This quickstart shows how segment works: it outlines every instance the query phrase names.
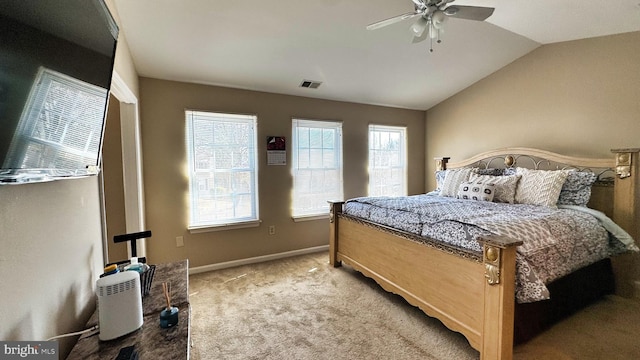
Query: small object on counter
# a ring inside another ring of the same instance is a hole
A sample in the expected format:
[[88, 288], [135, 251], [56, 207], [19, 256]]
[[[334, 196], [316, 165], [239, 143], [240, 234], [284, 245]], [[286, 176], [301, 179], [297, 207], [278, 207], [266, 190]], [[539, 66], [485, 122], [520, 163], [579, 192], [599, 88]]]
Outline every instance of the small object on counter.
[[119, 272], [119, 269], [117, 265], [116, 264], [112, 264], [105, 267], [104, 270], [103, 274], [100, 275], [100, 277], [104, 277], [105, 276], [114, 274]]
[[178, 323], [178, 318], [179, 308], [171, 306], [171, 287], [170, 283], [166, 283], [162, 282], [163, 290], [166, 302], [166, 308], [161, 311], [160, 316], [160, 326], [163, 328], [168, 328], [173, 326]]
[[135, 345], [125, 347], [121, 348], [116, 358], [116, 360], [134, 360], [138, 359], [138, 354], [136, 350], [135, 349]]
[[163, 328], [168, 328], [172, 327], [178, 323], [178, 319], [179, 309], [176, 307], [171, 307], [168, 309], [166, 308], [161, 311], [160, 316], [160, 327]]
[[124, 270], [127, 271], [137, 271], [138, 273], [142, 273], [149, 269], [149, 265], [142, 263], [132, 263], [124, 267]]

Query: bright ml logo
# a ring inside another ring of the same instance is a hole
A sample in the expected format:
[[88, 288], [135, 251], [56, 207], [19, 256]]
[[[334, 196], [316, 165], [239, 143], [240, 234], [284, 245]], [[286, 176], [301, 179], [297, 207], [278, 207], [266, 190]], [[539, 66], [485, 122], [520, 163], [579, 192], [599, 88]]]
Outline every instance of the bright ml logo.
[[58, 360], [58, 341], [0, 341], [0, 360], [26, 359], [51, 360]]

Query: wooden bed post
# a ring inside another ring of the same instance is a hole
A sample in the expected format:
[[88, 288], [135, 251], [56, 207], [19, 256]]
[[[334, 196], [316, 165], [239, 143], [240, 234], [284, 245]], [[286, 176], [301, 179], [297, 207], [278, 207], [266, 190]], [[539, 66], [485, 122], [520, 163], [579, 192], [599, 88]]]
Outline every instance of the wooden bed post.
[[613, 220], [627, 231], [634, 239], [638, 240], [638, 229], [636, 228], [637, 216], [640, 212], [640, 176], [639, 172], [640, 168], [640, 161], [638, 158], [638, 153], [640, 149], [613, 149], [612, 152], [616, 153], [616, 170]]
[[447, 164], [450, 157], [437, 157], [433, 159], [436, 161], [436, 171], [442, 170], [446, 170], [447, 168]]
[[484, 300], [484, 307], [481, 352], [481, 359], [489, 359], [510, 360], [513, 356], [514, 322], [515, 304], [515, 266], [516, 248], [523, 242], [502, 237], [484, 237], [479, 240], [483, 247], [483, 262], [485, 269]]
[[[636, 241], [636, 246], [640, 240], [640, 232], [637, 224], [639, 220], [640, 210], [640, 164], [639, 153], [640, 149], [636, 148], [630, 149], [612, 149], [611, 151], [616, 154], [616, 172], [614, 192], [613, 221], [620, 226], [632, 236]], [[640, 279], [640, 256], [636, 253], [630, 254], [623, 254], [612, 259], [616, 278], [621, 280], [616, 282], [616, 293], [625, 297], [633, 297], [635, 290], [634, 283]]]
[[330, 223], [329, 246], [330, 264], [335, 267], [341, 267], [341, 261], [337, 260], [338, 240], [338, 215], [342, 213], [343, 207], [344, 202], [340, 201], [340, 202], [329, 201], [330, 207]]

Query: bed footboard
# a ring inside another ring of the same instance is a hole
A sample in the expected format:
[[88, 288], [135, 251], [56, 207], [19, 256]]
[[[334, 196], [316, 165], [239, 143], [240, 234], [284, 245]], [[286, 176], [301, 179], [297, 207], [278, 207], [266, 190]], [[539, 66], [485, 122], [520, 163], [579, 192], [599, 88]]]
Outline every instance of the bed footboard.
[[411, 234], [406, 234], [342, 215], [343, 202], [332, 202], [330, 214], [330, 264], [337, 267], [344, 262], [377, 282], [387, 291], [400, 295], [408, 302], [424, 311], [427, 315], [437, 318], [450, 329], [462, 333], [473, 347], [479, 351], [482, 359], [511, 359], [513, 352], [513, 330], [515, 299], [515, 249], [522, 242], [498, 237], [482, 238], [483, 254], [473, 254], [443, 245], [426, 245], [417, 241]]

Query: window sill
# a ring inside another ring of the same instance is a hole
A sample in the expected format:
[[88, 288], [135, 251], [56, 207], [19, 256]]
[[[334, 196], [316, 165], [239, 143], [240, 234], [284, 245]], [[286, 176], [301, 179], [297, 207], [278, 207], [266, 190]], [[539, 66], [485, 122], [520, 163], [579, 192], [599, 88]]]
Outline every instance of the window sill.
[[329, 214], [327, 213], [328, 214], [316, 215], [308, 215], [298, 216], [292, 217], [293, 221], [296, 222], [312, 221], [317, 220], [325, 220], [329, 218]]
[[210, 232], [232, 230], [237, 229], [257, 227], [260, 225], [261, 221], [259, 220], [253, 220], [251, 221], [241, 222], [235, 223], [215, 225], [197, 226], [190, 226], [187, 228], [191, 234]]

